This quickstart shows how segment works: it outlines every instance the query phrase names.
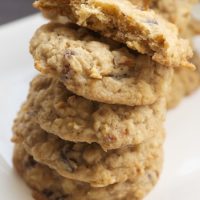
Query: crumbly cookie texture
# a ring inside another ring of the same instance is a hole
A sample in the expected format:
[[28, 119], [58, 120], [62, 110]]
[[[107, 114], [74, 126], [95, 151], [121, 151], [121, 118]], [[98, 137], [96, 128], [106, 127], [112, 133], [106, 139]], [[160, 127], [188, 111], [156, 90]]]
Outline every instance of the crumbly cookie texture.
[[103, 187], [112, 184], [125, 181], [129, 179], [133, 180], [145, 172], [145, 167], [149, 165], [149, 162], [153, 162], [157, 156], [159, 157], [164, 139], [164, 129], [160, 130], [156, 137], [150, 139], [142, 144], [135, 146], [129, 146], [119, 149], [105, 152], [98, 144], [94, 143], [90, 144], [86, 143], [75, 143], [67, 141], [64, 141], [57, 137], [44, 131], [30, 118], [27, 122], [18, 120], [17, 119], [14, 127], [15, 133], [13, 140], [18, 143], [22, 143], [25, 148], [34, 158], [36, 160], [54, 169], [62, 176], [72, 179], [86, 182], [96, 187]]
[[166, 94], [172, 78], [172, 69], [163, 66], [151, 60], [149, 56], [138, 54], [130, 51], [121, 45], [112, 41], [101, 37], [85, 29], [74, 26], [50, 23], [41, 27], [36, 33], [31, 41], [30, 50], [34, 58], [36, 68], [41, 72], [59, 78], [65, 85], [67, 89], [78, 95], [91, 100], [112, 104], [120, 104], [133, 106], [138, 105], [148, 105], [154, 103], [157, 99]]
[[34, 6], [44, 12], [48, 16], [49, 12], [52, 18], [52, 12], [54, 17], [61, 16], [66, 19], [81, 26], [83, 26], [100, 33], [105, 36], [125, 44], [130, 48], [136, 50], [141, 53], [151, 55], [152, 59], [163, 65], [175, 67], [195, 67], [187, 60], [192, 57], [192, 49], [191, 49], [188, 41], [179, 38], [177, 27], [168, 22], [152, 10], [144, 10], [133, 4], [128, 0], [84, 0], [80, 1], [74, 0], [39, 0], [34, 3]]
[[25, 151], [21, 145], [16, 145], [13, 159], [14, 165], [18, 172], [29, 186], [33, 189], [33, 193], [36, 200], [56, 200], [60, 199], [65, 200], [100, 200], [104, 199], [117, 200], [139, 200], [143, 199], [150, 190], [154, 187], [158, 180], [161, 171], [162, 161], [162, 153], [159, 159], [158, 159], [145, 169], [145, 174], [139, 177], [134, 181], [129, 180], [125, 182], [121, 183], [114, 184], [106, 187], [99, 188], [91, 187], [89, 184], [78, 181], [68, 179], [63, 177], [59, 175], [53, 170], [37, 162], [29, 155]]
[[138, 144], [156, 135], [162, 126], [165, 119], [166, 109], [166, 105], [165, 98], [162, 98], [152, 105], [131, 107], [127, 106], [111, 105], [90, 101], [75, 95], [66, 90], [63, 84], [56, 79], [40, 75], [32, 81], [28, 97], [19, 114], [19, 119], [26, 122], [28, 117], [32, 116], [41, 127], [43, 129], [58, 136], [62, 139], [77, 142], [85, 142], [90, 143], [94, 142], [100, 144], [105, 151], [109, 149], [114, 149], [129, 145], [133, 145]]

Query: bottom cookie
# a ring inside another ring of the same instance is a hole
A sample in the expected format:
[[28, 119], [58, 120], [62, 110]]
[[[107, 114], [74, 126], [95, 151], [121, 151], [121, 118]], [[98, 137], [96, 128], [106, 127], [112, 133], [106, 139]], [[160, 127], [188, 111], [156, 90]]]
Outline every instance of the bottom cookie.
[[33, 189], [33, 195], [36, 200], [103, 200], [138, 200], [143, 199], [146, 195], [155, 185], [158, 181], [162, 166], [162, 151], [160, 157], [152, 164], [146, 168], [146, 173], [142, 176], [133, 181], [128, 181], [121, 183], [114, 184], [106, 187], [99, 188], [91, 187], [89, 184], [78, 181], [67, 179], [59, 175], [54, 171], [44, 165], [40, 164], [33, 160], [31, 156], [27, 154], [21, 145], [16, 145], [15, 148], [13, 161], [14, 165], [18, 172], [29, 186]]

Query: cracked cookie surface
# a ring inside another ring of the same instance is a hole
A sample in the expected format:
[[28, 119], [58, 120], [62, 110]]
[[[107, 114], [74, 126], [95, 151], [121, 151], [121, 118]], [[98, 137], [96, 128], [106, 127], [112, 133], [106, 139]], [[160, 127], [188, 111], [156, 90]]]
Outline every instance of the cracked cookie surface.
[[101, 37], [85, 29], [75, 26], [56, 24], [52, 23], [43, 26], [37, 31], [31, 41], [30, 50], [34, 58], [36, 68], [41, 72], [58, 78], [63, 82], [67, 89], [78, 95], [88, 99], [110, 104], [120, 104], [132, 106], [139, 105], [148, 105], [154, 103], [157, 99], [166, 94], [172, 77], [172, 69], [163, 66], [151, 60], [149, 56], [139, 54], [132, 52], [122, 45]]
[[189, 42], [180, 38], [176, 27], [157, 14], [152, 10], [144, 10], [133, 4], [128, 0], [85, 0], [81, 1], [73, 0], [55, 0], [57, 1], [49, 0], [39, 0], [34, 3], [34, 5], [46, 14], [52, 17], [62, 16], [62, 19], [66, 18], [67, 22], [70, 18], [70, 21], [79, 25], [83, 26], [100, 33], [105, 36], [125, 44], [130, 48], [136, 50], [141, 53], [151, 55], [152, 59], [161, 64], [174, 67], [195, 67], [187, 60], [192, 57], [192, 50], [189, 45]]
[[154, 187], [158, 180], [161, 171], [162, 163], [162, 155], [149, 166], [145, 170], [145, 174], [144, 174], [133, 181], [128, 179], [126, 182], [114, 184], [106, 187], [99, 188], [91, 187], [89, 184], [78, 181], [68, 179], [64, 178], [59, 175], [54, 171], [44, 165], [40, 164], [34, 160], [31, 156], [27, 154], [21, 145], [16, 145], [13, 159], [14, 165], [18, 172], [29, 186], [33, 189], [33, 194], [36, 200], [55, 200], [59, 199], [66, 200], [100, 200], [104, 199], [117, 200], [139, 200], [143, 199], [150, 190]]
[[154, 104], [146, 106], [138, 106], [132, 107], [126, 106], [112, 105], [100, 103], [88, 100], [73, 94], [66, 89], [63, 84], [56, 79], [47, 76], [39, 75], [31, 83], [28, 97], [19, 114], [19, 118], [22, 122], [27, 120], [25, 116], [32, 116], [41, 127], [43, 129], [50, 133], [52, 133], [65, 140], [77, 142], [98, 143], [105, 151], [109, 149], [114, 149], [129, 145], [133, 145], [138, 144], [154, 136], [163, 125], [165, 119], [166, 109], [166, 105], [165, 98], [161, 98]]
[[72, 179], [86, 182], [96, 187], [103, 187], [112, 184], [125, 181], [129, 179], [133, 180], [142, 175], [145, 171], [146, 166], [150, 165], [160, 154], [164, 139], [164, 129], [160, 129], [156, 136], [141, 144], [134, 146], [129, 146], [122, 148], [105, 152], [98, 144], [94, 143], [90, 144], [86, 143], [75, 143], [62, 140], [59, 138], [42, 130], [38, 124], [34, 123], [32, 119], [28, 117], [27, 121], [21, 121], [17, 119], [14, 128], [14, 135], [13, 140], [17, 143], [22, 143], [27, 152], [34, 157], [35, 160], [46, 165], [55, 170], [62, 176]]

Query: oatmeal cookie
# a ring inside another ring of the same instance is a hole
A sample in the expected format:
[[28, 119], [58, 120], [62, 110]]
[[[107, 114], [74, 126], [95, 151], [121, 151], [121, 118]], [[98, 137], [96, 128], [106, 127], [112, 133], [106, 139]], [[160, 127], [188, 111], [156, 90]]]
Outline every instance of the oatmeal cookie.
[[185, 96], [189, 95], [199, 88], [200, 84], [200, 73], [199, 69], [200, 61], [199, 55], [195, 54], [194, 59], [193, 57], [193, 62], [197, 67], [196, 71], [193, 71], [189, 69], [177, 69], [175, 70], [172, 82], [170, 91], [168, 95], [167, 96], [167, 107], [169, 108], [173, 108], [178, 105]]
[[138, 106], [132, 107], [106, 104], [90, 101], [73, 94], [66, 89], [63, 84], [56, 79], [40, 75], [32, 81], [28, 98], [20, 111], [18, 119], [25, 124], [31, 115], [41, 127], [43, 129], [58, 136], [62, 139], [77, 142], [98, 143], [106, 152], [106, 150], [119, 148], [128, 145], [133, 145], [138, 144], [154, 136], [163, 125], [165, 119], [166, 109], [166, 105], [165, 98], [161, 98], [154, 104], [146, 106]]
[[154, 187], [158, 180], [161, 171], [162, 163], [162, 152], [159, 158], [154, 161], [150, 166], [146, 167], [145, 174], [139, 177], [135, 180], [127, 180], [126, 182], [114, 184], [106, 187], [98, 188], [93, 187], [86, 183], [65, 178], [59, 175], [53, 170], [44, 165], [37, 162], [31, 156], [26, 153], [21, 145], [16, 145], [13, 159], [15, 167], [19, 173], [25, 181], [33, 190], [33, 194], [36, 200], [56, 200], [60, 199], [65, 200], [100, 200], [104, 199], [115, 200], [139, 200], [143, 199], [150, 190]]
[[153, 103], [161, 96], [165, 95], [172, 77], [172, 69], [162, 66], [151, 60], [150, 56], [140, 55], [131, 51], [119, 44], [104, 38], [101, 38], [93, 33], [89, 33], [86, 29], [75, 26], [65, 25], [51, 23], [40, 27], [31, 41], [30, 50], [34, 58], [36, 68], [44, 74], [49, 74], [60, 79], [69, 90], [78, 95], [91, 100], [112, 104], [120, 104], [132, 106], [139, 105], [148, 105]]
[[[195, 31], [191, 28], [192, 18], [192, 7], [199, 1], [195, 0], [162, 0], [156, 1], [158, 0], [152, 0], [151, 3], [151, 8], [154, 9], [168, 20], [176, 25], [179, 29], [181, 36], [187, 38], [191, 43], [192, 45], [192, 38], [196, 35]], [[195, 71], [190, 70], [182, 68], [178, 68], [174, 70], [174, 75], [172, 81], [170, 92], [167, 96], [167, 100], [168, 108], [172, 108], [178, 105], [180, 102], [185, 96], [190, 94], [200, 87], [200, 73], [199, 68], [200, 62], [199, 55], [195, 52], [194, 51], [194, 55], [191, 61], [196, 67], [198, 69]]]
[[19, 120], [15, 125], [15, 133], [13, 139], [14, 142], [18, 143], [22, 143], [27, 152], [34, 157], [35, 160], [46, 165], [55, 170], [62, 176], [72, 179], [86, 182], [95, 187], [104, 187], [108, 185], [120, 182], [124, 182], [128, 179], [134, 179], [143, 174], [147, 165], [158, 157], [164, 140], [164, 129], [160, 129], [156, 136], [143, 143], [136, 146], [129, 146], [115, 150], [110, 150], [106, 152], [96, 143], [89, 144], [87, 143], [75, 143], [62, 140], [59, 138], [42, 130], [39, 125], [33, 122], [31, 117], [28, 122], [24, 123]]
[[86, 27], [94, 31], [99, 32], [103, 35], [125, 44], [130, 48], [144, 54], [151, 55], [153, 60], [163, 65], [175, 67], [195, 67], [187, 60], [192, 57], [192, 49], [191, 49], [188, 41], [180, 38], [176, 26], [170, 23], [152, 10], [147, 10], [141, 9], [136, 5], [135, 5], [128, 0], [84, 0], [80, 1], [74, 0], [39, 0], [34, 3], [34, 6], [44, 12], [48, 17], [48, 12], [52, 18], [52, 12], [55, 19], [58, 16], [62, 16], [63, 20], [66, 17], [66, 21], [70, 21], [84, 27]]

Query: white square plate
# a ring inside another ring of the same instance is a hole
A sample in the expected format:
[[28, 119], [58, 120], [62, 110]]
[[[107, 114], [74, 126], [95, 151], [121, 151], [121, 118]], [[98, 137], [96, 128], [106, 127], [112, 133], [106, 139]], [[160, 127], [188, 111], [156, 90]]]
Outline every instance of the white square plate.
[[[32, 198], [29, 190], [16, 174], [12, 168], [12, 164], [11, 160], [12, 156], [12, 145], [10, 141], [11, 135], [11, 130], [12, 122], [21, 104], [25, 99], [27, 94], [29, 82], [36, 73], [33, 66], [33, 61], [28, 52], [28, 44], [33, 33], [39, 26], [45, 22], [39, 14], [1, 27], [0, 28], [0, 102], [0, 200], [31, 200]], [[168, 113], [166, 126], [167, 130], [167, 137], [165, 145], [165, 162], [163, 172], [159, 183], [156, 187], [146, 199], [147, 200], [200, 200], [200, 111], [200, 90], [193, 95], [185, 99], [179, 107]]]

